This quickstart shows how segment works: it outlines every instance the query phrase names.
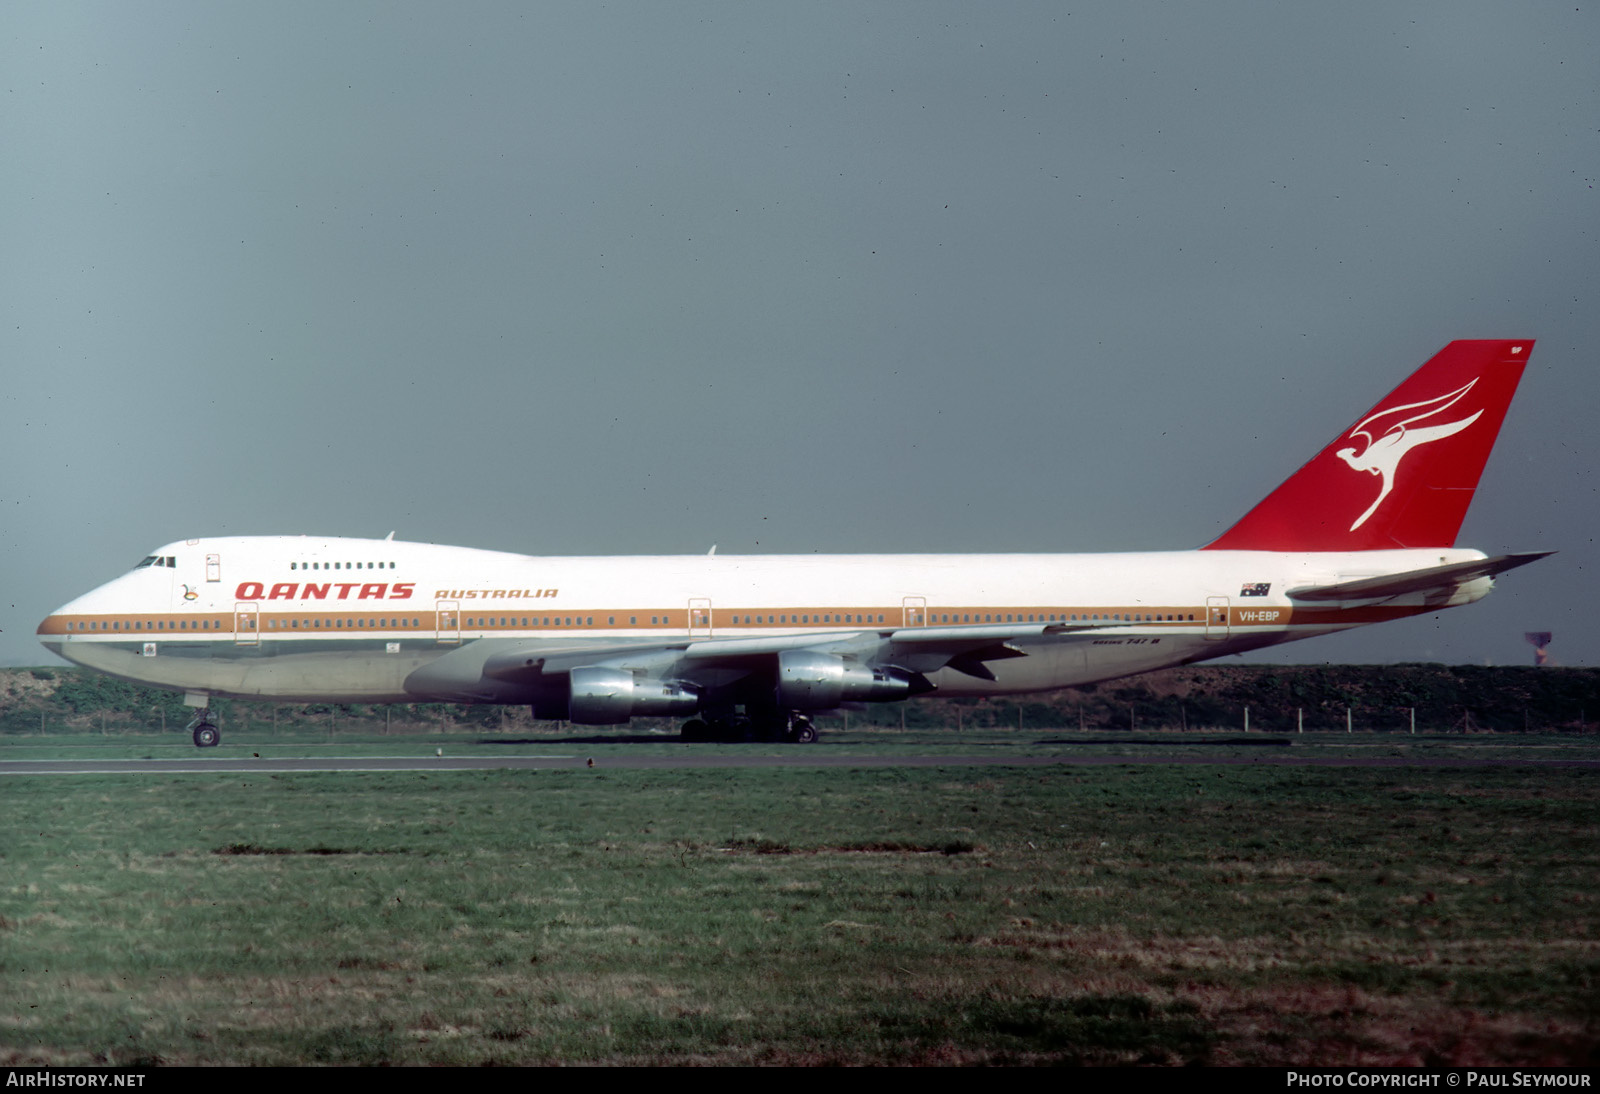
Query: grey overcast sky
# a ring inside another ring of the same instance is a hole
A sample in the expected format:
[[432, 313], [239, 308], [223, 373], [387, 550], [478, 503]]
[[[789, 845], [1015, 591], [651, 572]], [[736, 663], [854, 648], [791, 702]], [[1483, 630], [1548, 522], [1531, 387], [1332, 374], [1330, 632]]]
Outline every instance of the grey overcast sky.
[[0, 22], [0, 505], [0, 663], [45, 663], [33, 629], [49, 611], [174, 539], [241, 534], [384, 535], [537, 554], [1065, 551], [1190, 548], [1215, 536], [1449, 339], [1540, 339], [1461, 539], [1487, 551], [1560, 549], [1473, 608], [1287, 647], [1276, 660], [1530, 662], [1524, 630], [1553, 630], [1559, 664], [1600, 664], [1596, 557], [1600, 317], [1600, 10], [1591, 3], [921, 3], [9, 3]]

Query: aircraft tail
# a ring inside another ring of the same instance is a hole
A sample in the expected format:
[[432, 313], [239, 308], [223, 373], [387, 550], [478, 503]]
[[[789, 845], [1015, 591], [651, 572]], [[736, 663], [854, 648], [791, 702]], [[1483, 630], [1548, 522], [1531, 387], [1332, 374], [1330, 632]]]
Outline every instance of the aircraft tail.
[[1344, 551], [1452, 546], [1533, 346], [1533, 340], [1453, 341], [1205, 549], [1219, 550]]

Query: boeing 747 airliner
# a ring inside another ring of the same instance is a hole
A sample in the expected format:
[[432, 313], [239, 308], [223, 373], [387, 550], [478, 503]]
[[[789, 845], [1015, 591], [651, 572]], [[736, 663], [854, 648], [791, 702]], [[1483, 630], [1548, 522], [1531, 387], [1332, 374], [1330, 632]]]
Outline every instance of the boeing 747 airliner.
[[131, 571], [59, 608], [37, 628], [45, 646], [66, 659], [131, 681], [182, 691], [199, 713], [191, 725], [196, 746], [220, 741], [208, 704], [213, 696], [299, 702], [523, 704], [541, 718], [619, 725], [636, 716], [683, 716], [686, 741], [759, 736], [813, 741], [812, 715], [848, 704], [1044, 691], [1135, 674], [1474, 602], [1488, 593], [1496, 575], [1549, 552], [1488, 556], [1453, 544], [1534, 342], [1453, 341], [1219, 538], [1200, 550], [1125, 554], [604, 557], [539, 557], [415, 543], [301, 536], [192, 539], [161, 546]]

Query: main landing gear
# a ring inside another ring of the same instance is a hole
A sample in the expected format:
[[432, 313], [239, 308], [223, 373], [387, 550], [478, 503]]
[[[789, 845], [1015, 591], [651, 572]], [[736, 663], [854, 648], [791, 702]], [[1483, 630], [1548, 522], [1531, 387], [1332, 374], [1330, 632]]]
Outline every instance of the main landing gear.
[[797, 712], [789, 712], [754, 717], [736, 714], [690, 720], [682, 725], [681, 738], [687, 742], [701, 742], [786, 741], [792, 743], [814, 743], [818, 737], [818, 732], [809, 717]]
[[197, 713], [194, 719], [189, 722], [186, 728], [191, 730], [194, 743], [196, 747], [204, 748], [215, 747], [220, 743], [220, 733], [217, 727], [211, 720], [209, 708], [201, 708]]

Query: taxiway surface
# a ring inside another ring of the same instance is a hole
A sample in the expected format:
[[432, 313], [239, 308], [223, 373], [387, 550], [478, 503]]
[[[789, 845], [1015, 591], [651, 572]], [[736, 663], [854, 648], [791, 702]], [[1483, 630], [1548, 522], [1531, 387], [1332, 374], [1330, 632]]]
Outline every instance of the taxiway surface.
[[457, 757], [419, 756], [227, 757], [16, 760], [0, 761], [0, 775], [89, 775], [329, 772], [437, 772], [518, 769], [691, 769], [776, 767], [809, 768], [976, 767], [1005, 766], [1051, 767], [1120, 765], [1362, 767], [1447, 767], [1544, 766], [1600, 768], [1600, 761], [1411, 756], [1407, 757], [1327, 757], [1277, 752], [1265, 755], [1053, 755], [1049, 756], [953, 755], [853, 756], [808, 749], [797, 755], [743, 754], [739, 753], [586, 757], [580, 754]]

